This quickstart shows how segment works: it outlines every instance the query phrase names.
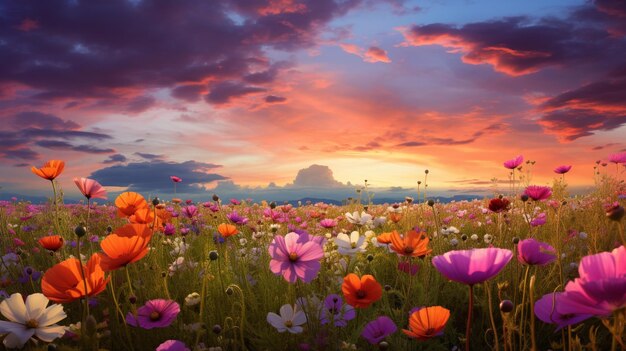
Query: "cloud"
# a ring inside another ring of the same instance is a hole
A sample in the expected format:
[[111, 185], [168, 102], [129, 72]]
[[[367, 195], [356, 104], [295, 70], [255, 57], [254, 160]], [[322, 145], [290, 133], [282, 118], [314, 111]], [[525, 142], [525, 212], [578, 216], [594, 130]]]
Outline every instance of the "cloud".
[[[520, 76], [534, 73], [547, 67], [555, 67], [573, 63], [580, 64], [602, 59], [606, 52], [622, 44], [608, 32], [594, 23], [577, 21], [572, 18], [562, 20], [557, 18], [543, 18], [535, 20], [527, 17], [511, 17], [498, 20], [471, 23], [460, 26], [438, 23], [422, 25], [414, 25], [407, 28], [400, 28], [405, 38], [404, 46], [438, 45], [449, 49], [448, 53], [461, 54], [462, 62], [473, 65], [486, 64], [493, 66], [495, 71], [511, 76]], [[587, 6], [583, 8], [598, 14], [595, 8]]]
[[102, 162], [103, 164], [122, 163], [127, 161], [127, 157], [121, 154], [112, 154], [114, 155], [110, 155], [108, 159], [107, 159]]
[[153, 160], [161, 160], [166, 157], [164, 156], [166, 155], [155, 154], [147, 153], [135, 152], [134, 154], [144, 159], [152, 161]]
[[[100, 148], [83, 142], [94, 143], [112, 139], [111, 135], [83, 130], [80, 124], [70, 120], [64, 120], [57, 116], [34, 111], [26, 111], [5, 117], [5, 123], [0, 126], [0, 158], [10, 159], [35, 160], [39, 158], [40, 154], [32, 148], [37, 147], [48, 149], [73, 151], [96, 154], [116, 152], [110, 148]], [[68, 141], [81, 141], [82, 143], [77, 145]]]
[[366, 62], [373, 63], [380, 62], [387, 63], [391, 63], [391, 60], [388, 56], [386, 51], [376, 46], [371, 46], [366, 50], [354, 44], [342, 43], [339, 45], [341, 49], [348, 53], [353, 54], [362, 58]]
[[265, 51], [273, 50], [292, 51], [315, 46], [318, 37], [334, 18], [341, 16], [361, 4], [361, 0], [270, 0], [250, 1], [246, 0], [214, 1], [195, 0], [166, 2], [144, 1], [109, 1], [102, 3], [51, 0], [35, 5], [20, 1], [8, 3], [2, 10], [11, 14], [0, 26], [3, 33], [3, 54], [0, 58], [0, 83], [17, 83], [30, 88], [30, 99], [49, 101], [63, 100], [70, 108], [78, 105], [117, 106], [130, 113], [139, 113], [153, 106], [156, 101], [147, 92], [170, 88], [173, 97], [187, 101], [199, 101], [210, 81], [212, 90], [204, 100], [212, 104], [223, 104], [236, 97], [263, 90], [260, 86], [274, 82], [289, 65], [281, 61], [273, 62]]
[[280, 96], [273, 95], [269, 95], [264, 98], [265, 102], [270, 104], [286, 102], [287, 98]]
[[609, 78], [582, 86], [576, 89], [564, 92], [549, 99], [540, 105], [539, 109], [543, 114], [539, 122], [548, 132], [556, 135], [563, 141], [572, 141], [582, 137], [593, 135], [597, 131], [607, 131], [616, 129], [626, 124], [626, 77], [618, 77], [616, 78]]
[[148, 162], [139, 162], [129, 163], [125, 165], [116, 165], [103, 168], [92, 173], [90, 177], [98, 181], [105, 186], [127, 187], [132, 191], [151, 193], [169, 193], [173, 191], [173, 186], [169, 176], [175, 175], [183, 179], [182, 183], [177, 184], [177, 191], [181, 193], [194, 193], [201, 192], [204, 185], [215, 181], [228, 179], [229, 178], [212, 172], [222, 166], [214, 164], [192, 161], [180, 162], [182, 163], [160, 161], [159, 160]]
[[335, 180], [333, 174], [332, 170], [327, 166], [314, 164], [304, 169], [299, 170], [295, 179], [294, 180], [293, 185], [297, 187], [318, 187], [322, 188], [343, 186], [343, 184]]

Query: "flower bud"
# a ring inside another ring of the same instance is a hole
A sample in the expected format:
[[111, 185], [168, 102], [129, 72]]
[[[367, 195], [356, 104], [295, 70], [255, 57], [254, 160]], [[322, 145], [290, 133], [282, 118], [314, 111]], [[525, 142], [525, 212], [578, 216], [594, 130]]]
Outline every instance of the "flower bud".
[[504, 313], [508, 313], [512, 311], [514, 307], [513, 303], [509, 300], [502, 300], [499, 306], [501, 311]]
[[160, 201], [158, 197], [154, 197], [152, 201], [153, 206], [157, 207], [155, 206], [159, 205]]
[[209, 252], [209, 259], [212, 261], [214, 261], [218, 259], [219, 257], [219, 255], [217, 251], [214, 250]]
[[78, 225], [74, 230], [74, 232], [79, 238], [85, 236], [87, 232], [87, 228], [82, 225]]
[[429, 199], [427, 203], [429, 205], [427, 206], [433, 207], [435, 203], [434, 200], [430, 199]]
[[218, 324], [217, 324], [212, 327], [212, 330], [215, 335], [216, 334], [220, 334], [222, 330], [222, 327]]

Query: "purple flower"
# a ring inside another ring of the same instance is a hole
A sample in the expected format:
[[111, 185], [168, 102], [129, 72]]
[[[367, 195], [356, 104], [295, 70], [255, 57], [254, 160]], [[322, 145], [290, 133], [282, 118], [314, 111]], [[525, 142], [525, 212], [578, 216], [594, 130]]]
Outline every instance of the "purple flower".
[[176, 230], [175, 226], [171, 223], [167, 223], [164, 227], [164, 235], [169, 236], [174, 235], [176, 231]]
[[556, 260], [556, 249], [549, 244], [532, 239], [526, 239], [519, 242], [517, 247], [518, 255], [518, 259], [520, 263], [528, 265], [539, 265], [544, 266]]
[[191, 205], [184, 207], [182, 210], [183, 215], [188, 218], [192, 219], [196, 216], [198, 215], [198, 211], [197, 207], [193, 205]]
[[248, 218], [242, 216], [237, 213], [237, 211], [230, 212], [232, 213], [227, 214], [227, 218], [232, 222], [236, 224], [244, 225], [245, 224], [248, 222]]
[[432, 263], [438, 271], [448, 279], [465, 284], [470, 285], [481, 283], [494, 277], [502, 270], [511, 259], [513, 254], [510, 250], [491, 247], [487, 248], [449, 251], [442, 255], [437, 256], [432, 259]]
[[522, 155], [518, 155], [518, 156], [510, 160], [505, 161], [503, 164], [505, 168], [510, 169], [515, 169], [521, 165], [524, 159]]
[[167, 327], [173, 323], [180, 311], [180, 307], [178, 303], [172, 300], [157, 299], [147, 301], [145, 305], [137, 309], [136, 316], [129, 312], [126, 317], [126, 320], [129, 325], [139, 327], [146, 329], [160, 328]]
[[324, 303], [320, 313], [320, 321], [322, 325], [333, 322], [335, 327], [343, 327], [347, 326], [347, 321], [354, 319], [356, 317], [356, 313], [353, 307], [348, 304], [344, 304], [342, 298], [336, 294], [331, 294], [324, 299]]
[[552, 192], [550, 187], [544, 186], [530, 185], [532, 186], [529, 186], [525, 189], [524, 194], [528, 196], [530, 198], [535, 201], [539, 201], [547, 199], [551, 196]]
[[542, 213], [544, 212], [540, 213], [535, 218], [531, 220], [530, 225], [533, 227], [535, 227], [543, 225], [546, 223], [547, 219], [546, 213]]
[[30, 282], [31, 281], [36, 282], [41, 276], [41, 272], [37, 271], [33, 268], [29, 266], [25, 266], [23, 270], [22, 274], [18, 279], [18, 280], [21, 284], [25, 284]]
[[560, 306], [565, 293], [560, 292], [556, 293], [545, 294], [543, 297], [536, 301], [534, 307], [535, 315], [542, 321], [549, 324], [557, 324], [558, 326], [557, 331], [563, 328], [563, 327], [578, 323], [593, 316], [590, 314], [563, 314], [559, 312], [559, 306]]
[[320, 260], [324, 256], [322, 245], [314, 240], [309, 240], [309, 234], [300, 235], [291, 231], [285, 236], [275, 236], [268, 249], [269, 253], [272, 258], [270, 262], [270, 269], [275, 274], [281, 274], [289, 283], [295, 283], [298, 278], [307, 283], [313, 280], [317, 275], [321, 267]]
[[389, 317], [385, 316], [381, 316], [376, 319], [370, 322], [365, 326], [361, 335], [364, 338], [372, 345], [377, 345], [387, 337], [397, 331], [397, 327], [393, 321]]
[[405, 261], [401, 261], [403, 262], [398, 262], [398, 270], [411, 275], [416, 275], [419, 270], [419, 265], [417, 264], [412, 264], [411, 262]]
[[554, 169], [554, 172], [558, 174], [564, 174], [570, 171], [572, 167], [571, 165], [562, 165]]
[[186, 345], [186, 344], [181, 341], [177, 340], [167, 340], [159, 345], [156, 349], [155, 351], [190, 351], [190, 350]]
[[238, 205], [242, 203], [238, 200], [234, 198], [231, 198], [230, 200], [231, 204], [236, 205]]

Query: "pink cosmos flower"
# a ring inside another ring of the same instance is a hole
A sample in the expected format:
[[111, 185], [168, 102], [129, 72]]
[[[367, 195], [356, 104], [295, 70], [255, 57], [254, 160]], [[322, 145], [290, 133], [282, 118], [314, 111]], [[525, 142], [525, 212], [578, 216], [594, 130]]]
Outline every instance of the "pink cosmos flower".
[[105, 189], [96, 181], [91, 179], [85, 178], [74, 178], [73, 180], [83, 195], [88, 199], [94, 198], [107, 199], [107, 193]]
[[[626, 247], [622, 246], [610, 252], [603, 252], [598, 254], [586, 256], [581, 260], [578, 271], [580, 277], [568, 283], [563, 293], [549, 294], [540, 299], [537, 303], [541, 301], [546, 307], [540, 304], [538, 311], [536, 303], [535, 313], [541, 320], [558, 323], [560, 327], [577, 323], [593, 316], [604, 318], [608, 317], [615, 311], [626, 307]], [[552, 312], [547, 315], [551, 318], [545, 318], [548, 307]]]
[[523, 161], [524, 160], [523, 155], [518, 155], [518, 156], [510, 160], [505, 161], [503, 164], [505, 168], [510, 169], [515, 169], [521, 165]]
[[554, 172], [558, 174], [564, 174], [570, 171], [572, 167], [571, 165], [562, 165], [554, 169]]
[[175, 176], [170, 176], [170, 179], [175, 183], [177, 183], [182, 182], [182, 178]]
[[320, 221], [320, 223], [319, 223], [321, 227], [329, 229], [334, 227], [337, 226], [337, 221], [333, 219], [328, 219], [328, 218]]
[[528, 196], [530, 198], [535, 201], [539, 201], [547, 199], [552, 195], [552, 191], [550, 187], [544, 186], [532, 185], [530, 186], [529, 186], [525, 189], [524, 194]]
[[167, 327], [173, 323], [180, 311], [180, 307], [178, 303], [172, 300], [157, 299], [147, 301], [145, 305], [137, 309], [136, 316], [131, 311], [126, 315], [126, 320], [129, 325], [139, 327], [146, 329], [160, 328]]
[[544, 266], [556, 260], [556, 249], [547, 243], [537, 241], [537, 240], [531, 238], [520, 241], [517, 248], [518, 252], [518, 259], [520, 263], [527, 265], [537, 265]]
[[294, 232], [290, 232], [285, 236], [275, 236], [268, 249], [269, 253], [272, 258], [270, 262], [270, 268], [273, 273], [277, 275], [282, 275], [284, 279], [291, 283], [295, 283], [298, 278], [307, 283], [313, 280], [317, 275], [321, 267], [320, 261], [324, 254], [321, 243], [316, 240], [310, 240], [308, 234], [298, 234]]
[[190, 350], [182, 341], [178, 340], [167, 340], [159, 345], [156, 349], [155, 351], [190, 351]]
[[449, 251], [442, 255], [437, 256], [432, 259], [432, 263], [438, 271], [448, 279], [465, 284], [470, 285], [481, 283], [494, 277], [502, 270], [511, 259], [513, 255], [510, 250], [492, 247], [488, 248]]
[[614, 163], [619, 164], [626, 163], [626, 152], [620, 152], [622, 153], [613, 154], [608, 157], [608, 161]]

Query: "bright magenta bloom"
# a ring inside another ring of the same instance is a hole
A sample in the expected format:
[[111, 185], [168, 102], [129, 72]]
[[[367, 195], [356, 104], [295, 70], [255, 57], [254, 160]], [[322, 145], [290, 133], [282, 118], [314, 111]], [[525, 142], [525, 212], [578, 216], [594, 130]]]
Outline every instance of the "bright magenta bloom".
[[610, 252], [604, 252], [583, 257], [578, 268], [580, 278], [571, 281], [567, 284], [564, 293], [548, 294], [536, 302], [536, 316], [547, 323], [558, 323], [560, 328], [577, 323], [594, 316], [605, 318], [609, 316], [615, 311], [626, 307], [626, 248], [622, 246]]
[[298, 278], [307, 283], [313, 280], [317, 275], [321, 267], [320, 261], [324, 255], [321, 243], [315, 240], [310, 240], [308, 234], [298, 234], [294, 232], [290, 232], [285, 236], [275, 236], [268, 249], [269, 253], [272, 258], [270, 262], [270, 268], [273, 273], [278, 275], [281, 274], [285, 280], [291, 283], [295, 283]]
[[432, 263], [438, 271], [448, 279], [465, 284], [470, 285], [481, 283], [494, 277], [502, 270], [511, 259], [513, 254], [510, 250], [497, 248], [484, 248], [480, 249], [460, 250], [451, 251], [433, 258]]
[[531, 238], [520, 241], [517, 248], [518, 252], [518, 259], [520, 263], [527, 265], [546, 265], [556, 260], [556, 252], [555, 248], [548, 244]]
[[145, 305], [137, 309], [136, 316], [129, 312], [126, 317], [126, 320], [129, 325], [145, 329], [162, 328], [170, 326], [176, 318], [180, 311], [180, 307], [178, 303], [172, 300], [158, 299], [147, 301]]
[[520, 166], [523, 162], [524, 158], [523, 159], [523, 155], [518, 155], [518, 156], [510, 160], [505, 161], [503, 164], [505, 168], [510, 169], [515, 169]]
[[544, 186], [530, 185], [532, 186], [529, 186], [525, 189], [524, 194], [528, 196], [530, 198], [535, 201], [539, 201], [547, 199], [551, 196], [552, 192], [550, 187]]
[[107, 194], [105, 189], [96, 181], [91, 179], [85, 178], [73, 178], [74, 182], [77, 186], [81, 192], [87, 199], [96, 198], [107, 199]]
[[564, 174], [570, 171], [572, 167], [571, 165], [562, 165], [554, 169], [554, 172], [558, 174]]
[[183, 181], [182, 180], [180, 177], [174, 176], [170, 176], [170, 178], [174, 183], [178, 183]]
[[626, 163], [626, 152], [622, 152], [622, 153], [613, 154], [608, 157], [608, 161], [614, 163], [618, 164], [622, 163]]

